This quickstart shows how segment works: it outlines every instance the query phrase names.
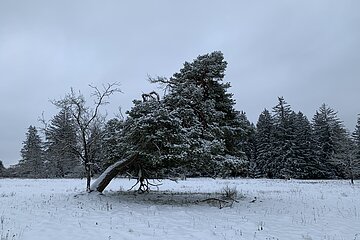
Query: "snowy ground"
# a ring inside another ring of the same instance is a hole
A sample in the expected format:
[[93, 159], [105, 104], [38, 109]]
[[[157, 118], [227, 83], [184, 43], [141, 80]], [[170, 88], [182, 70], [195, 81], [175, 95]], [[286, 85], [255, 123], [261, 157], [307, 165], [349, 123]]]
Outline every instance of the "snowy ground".
[[[33, 239], [38, 240], [78, 240], [166, 239], [240, 239], [287, 240], [291, 239], [360, 240], [360, 181], [353, 186], [346, 181], [297, 181], [238, 179], [234, 180], [190, 179], [177, 183], [165, 180], [159, 191], [143, 195], [139, 195], [126, 191], [135, 182], [124, 179], [117, 179], [111, 183], [104, 195], [84, 194], [85, 180], [36, 180], [0, 179], [0, 232], [1, 240]], [[215, 196], [214, 192], [221, 192], [225, 186], [234, 187], [238, 190], [238, 202], [229, 207], [219, 209], [218, 205], [200, 201], [206, 198]]]

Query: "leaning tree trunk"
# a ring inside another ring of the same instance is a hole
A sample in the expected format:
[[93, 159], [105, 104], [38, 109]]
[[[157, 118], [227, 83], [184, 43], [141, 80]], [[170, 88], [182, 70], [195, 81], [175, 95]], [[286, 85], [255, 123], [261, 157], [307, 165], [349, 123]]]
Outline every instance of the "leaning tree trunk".
[[138, 155], [135, 155], [128, 158], [123, 159], [116, 162], [107, 168], [93, 183], [90, 188], [90, 192], [94, 191], [101, 192], [107, 187], [111, 180], [124, 170], [130, 165], [137, 161], [138, 159]]

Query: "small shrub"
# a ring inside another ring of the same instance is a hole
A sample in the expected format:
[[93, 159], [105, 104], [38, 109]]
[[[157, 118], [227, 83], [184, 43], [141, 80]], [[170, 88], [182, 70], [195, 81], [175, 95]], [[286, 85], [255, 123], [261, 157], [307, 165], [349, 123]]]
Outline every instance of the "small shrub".
[[223, 199], [230, 200], [234, 200], [232, 201], [236, 200], [237, 196], [238, 196], [238, 192], [236, 188], [237, 187], [229, 187], [228, 185], [226, 186], [222, 189], [222, 193]]

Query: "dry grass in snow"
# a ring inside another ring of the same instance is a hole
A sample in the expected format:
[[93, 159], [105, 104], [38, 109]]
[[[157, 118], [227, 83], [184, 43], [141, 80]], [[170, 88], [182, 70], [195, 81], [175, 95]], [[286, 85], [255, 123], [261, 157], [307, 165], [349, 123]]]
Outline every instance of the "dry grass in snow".
[[[0, 179], [0, 240], [68, 240], [78, 240], [159, 239], [203, 239], [286, 240], [293, 239], [316, 240], [360, 240], [360, 181], [351, 186], [347, 181], [314, 181], [247, 179], [224, 180], [220, 179], [190, 179], [176, 183], [172, 181], [163, 181], [161, 186], [149, 193], [142, 195], [127, 191], [135, 183], [126, 179], [115, 179], [102, 195], [84, 193], [85, 181], [76, 179], [56, 180]], [[230, 194], [234, 201], [225, 197]]]

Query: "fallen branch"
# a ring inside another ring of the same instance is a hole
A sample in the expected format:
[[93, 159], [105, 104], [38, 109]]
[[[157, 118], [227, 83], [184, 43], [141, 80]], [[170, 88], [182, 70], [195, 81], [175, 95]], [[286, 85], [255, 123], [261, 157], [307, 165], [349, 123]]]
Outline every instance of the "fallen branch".
[[233, 202], [229, 202], [229, 201], [217, 198], [209, 198], [199, 201], [201, 202], [205, 202], [210, 203], [217, 202], [219, 205], [219, 209], [221, 209], [225, 207], [226, 205], [230, 205], [231, 207], [232, 203]]

